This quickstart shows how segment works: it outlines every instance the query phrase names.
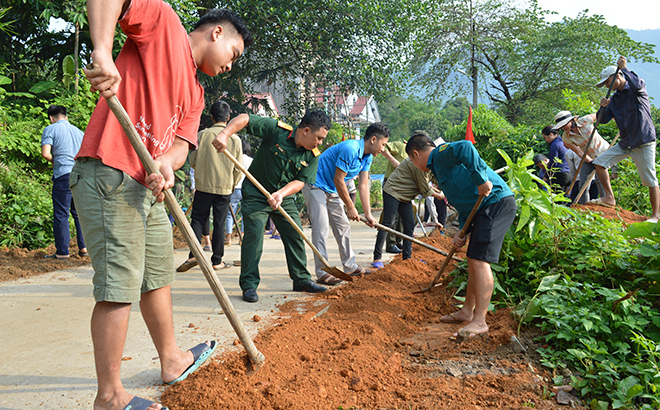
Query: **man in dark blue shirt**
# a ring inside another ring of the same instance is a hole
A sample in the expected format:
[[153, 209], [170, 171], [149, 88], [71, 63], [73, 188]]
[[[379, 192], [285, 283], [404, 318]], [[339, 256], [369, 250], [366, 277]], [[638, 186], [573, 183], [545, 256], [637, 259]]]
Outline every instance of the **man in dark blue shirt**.
[[565, 154], [567, 150], [563, 142], [562, 138], [558, 135], [557, 130], [553, 130], [553, 126], [549, 125], [542, 130], [542, 136], [549, 145], [549, 163], [547, 167], [551, 185], [559, 185], [564, 193], [570, 187], [571, 181], [571, 175], [568, 163], [565, 159]]
[[611, 99], [603, 98], [600, 103], [601, 107], [598, 113], [601, 119], [600, 123], [606, 123], [614, 118], [621, 135], [621, 139], [619, 143], [613, 146], [596, 158], [593, 162], [605, 192], [605, 196], [594, 201], [595, 203], [606, 206], [614, 206], [616, 202], [612, 191], [607, 168], [629, 157], [635, 162], [642, 184], [649, 188], [652, 215], [648, 222], [657, 222], [660, 217], [660, 191], [656, 175], [655, 162], [655, 151], [656, 141], [655, 128], [651, 117], [649, 97], [643, 80], [627, 68], [625, 57], [621, 56], [616, 63], [620, 71], [615, 77], [617, 67], [611, 66], [604, 69], [600, 75], [600, 81], [597, 86], [609, 86], [613, 83], [612, 89], [616, 90]]

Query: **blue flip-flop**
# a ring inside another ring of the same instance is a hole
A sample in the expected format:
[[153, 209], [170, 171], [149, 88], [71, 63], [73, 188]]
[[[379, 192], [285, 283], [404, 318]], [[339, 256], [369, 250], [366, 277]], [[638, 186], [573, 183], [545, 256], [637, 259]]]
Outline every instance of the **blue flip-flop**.
[[[151, 404], [155, 403], [155, 402], [135, 396], [132, 399], [129, 403], [124, 409], [125, 410], [144, 410], [148, 409]], [[168, 408], [166, 407], [161, 407], [161, 410], [168, 410]]]
[[209, 347], [206, 343], [202, 343], [190, 349], [194, 356], [194, 360], [193, 364], [186, 369], [178, 378], [170, 382], [166, 382], [166, 384], [171, 385], [177, 382], [184, 380], [192, 373], [200, 367], [212, 354], [215, 350], [217, 346], [216, 341], [211, 341], [211, 346]]

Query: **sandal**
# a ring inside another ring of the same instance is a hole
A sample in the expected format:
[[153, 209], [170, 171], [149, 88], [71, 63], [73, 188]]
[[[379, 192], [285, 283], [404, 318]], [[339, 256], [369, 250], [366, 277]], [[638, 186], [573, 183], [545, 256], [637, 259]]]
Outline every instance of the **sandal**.
[[358, 266], [358, 268], [352, 272], [350, 273], [348, 273], [348, 275], [353, 276], [360, 276], [372, 274], [374, 272], [370, 269], [369, 269]]
[[332, 275], [328, 273], [326, 273], [321, 277], [317, 279], [316, 283], [328, 286], [334, 286], [342, 282], [342, 279], [337, 278]]
[[218, 265], [213, 265], [214, 270], [218, 270], [225, 269], [232, 267], [231, 263], [226, 262], [222, 262]]

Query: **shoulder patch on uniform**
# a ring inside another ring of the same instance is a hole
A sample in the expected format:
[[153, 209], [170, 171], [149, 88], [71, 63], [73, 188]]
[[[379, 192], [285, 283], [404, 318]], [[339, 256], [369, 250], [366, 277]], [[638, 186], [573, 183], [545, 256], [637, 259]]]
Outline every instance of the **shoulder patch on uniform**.
[[292, 126], [281, 121], [278, 121], [278, 127], [282, 128], [286, 130], [291, 131], [293, 130], [293, 128]]
[[449, 147], [449, 143], [445, 143], [441, 145], [438, 148], [438, 152], [440, 152], [444, 150]]
[[312, 153], [313, 153], [315, 157], [319, 156], [321, 153], [318, 148], [314, 148], [312, 151]]

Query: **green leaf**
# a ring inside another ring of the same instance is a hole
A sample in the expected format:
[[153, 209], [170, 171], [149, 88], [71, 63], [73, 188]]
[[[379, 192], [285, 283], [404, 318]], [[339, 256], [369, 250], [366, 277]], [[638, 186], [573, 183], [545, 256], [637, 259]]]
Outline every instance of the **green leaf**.
[[557, 280], [558, 280], [561, 275], [557, 274], [553, 275], [550, 275], [543, 278], [537, 289], [537, 292], [542, 293], [540, 292], [545, 292], [553, 288], [553, 286]]
[[57, 84], [56, 82], [52, 81], [40, 81], [34, 85], [29, 89], [30, 93], [38, 94], [42, 92], [46, 91], [56, 86]]
[[7, 77], [0, 75], [0, 86], [2, 85], [11, 84], [12, 82], [12, 80], [8, 77]]

